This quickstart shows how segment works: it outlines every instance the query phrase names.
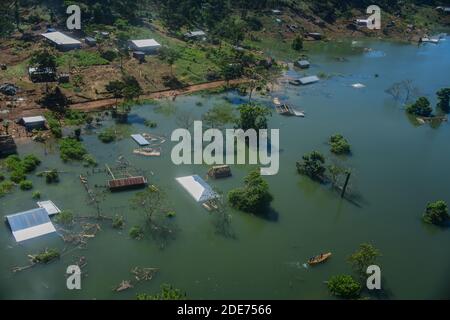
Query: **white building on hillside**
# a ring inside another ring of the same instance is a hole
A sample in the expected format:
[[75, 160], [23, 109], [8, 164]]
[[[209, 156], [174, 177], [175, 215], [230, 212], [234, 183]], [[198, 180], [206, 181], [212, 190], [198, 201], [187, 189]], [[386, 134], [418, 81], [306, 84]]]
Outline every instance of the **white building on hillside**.
[[161, 47], [161, 46], [156, 40], [152, 39], [145, 39], [141, 40], [130, 40], [129, 42], [129, 46], [131, 50], [145, 52], [146, 54], [150, 54], [158, 52], [158, 51]]
[[67, 51], [81, 48], [81, 42], [76, 39], [70, 37], [60, 32], [56, 31], [57, 32], [48, 32], [41, 35], [45, 38], [52, 44], [57, 48], [62, 51]]

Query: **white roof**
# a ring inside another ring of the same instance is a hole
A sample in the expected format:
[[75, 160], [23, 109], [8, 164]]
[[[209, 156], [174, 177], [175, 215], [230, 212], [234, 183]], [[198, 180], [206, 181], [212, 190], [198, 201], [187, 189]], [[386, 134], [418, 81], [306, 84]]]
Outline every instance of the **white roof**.
[[47, 211], [48, 215], [54, 215], [60, 213], [61, 211], [52, 201], [48, 200], [49, 201], [45, 201], [37, 202], [37, 204], [40, 208], [44, 208]]
[[58, 45], [67, 45], [80, 44], [81, 46], [81, 42], [64, 34], [60, 32], [48, 32], [50, 33], [46, 33], [42, 34], [42, 36], [55, 43]]
[[144, 39], [142, 40], [131, 40], [131, 42], [135, 47], [139, 48], [143, 48], [154, 47], [154, 48], [162, 46], [155, 40], [153, 39]]
[[47, 120], [42, 116], [36, 116], [32, 117], [23, 117], [22, 119], [24, 123], [37, 123], [44, 122]]
[[200, 30], [196, 31], [192, 31], [187, 33], [188, 36], [195, 37], [200, 36], [204, 36], [207, 34], [204, 31]]
[[212, 189], [202, 178], [197, 175], [190, 176], [182, 177], [176, 179], [191, 196], [198, 202], [204, 202], [218, 197], [217, 193], [215, 193]]
[[6, 218], [10, 226], [12, 232], [17, 242], [19, 242], [34, 238], [51, 233], [56, 232], [56, 230], [53, 225], [49, 218], [48, 214], [46, 210], [42, 208], [34, 209], [12, 215], [6, 216]]

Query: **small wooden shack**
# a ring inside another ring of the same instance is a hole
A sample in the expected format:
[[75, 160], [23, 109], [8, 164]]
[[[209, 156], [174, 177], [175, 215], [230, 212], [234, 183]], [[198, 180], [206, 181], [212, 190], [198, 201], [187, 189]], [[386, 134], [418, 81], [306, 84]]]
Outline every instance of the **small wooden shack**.
[[137, 176], [133, 177], [124, 178], [109, 180], [108, 183], [108, 188], [112, 191], [120, 191], [137, 188], [142, 188], [146, 186], [148, 182], [146, 178], [142, 176]]
[[3, 157], [16, 153], [17, 149], [17, 147], [11, 135], [0, 135], [0, 157]]
[[224, 178], [232, 176], [231, 170], [229, 166], [227, 165], [223, 165], [219, 166], [215, 166], [211, 168], [208, 172], [208, 175], [209, 177], [217, 179]]

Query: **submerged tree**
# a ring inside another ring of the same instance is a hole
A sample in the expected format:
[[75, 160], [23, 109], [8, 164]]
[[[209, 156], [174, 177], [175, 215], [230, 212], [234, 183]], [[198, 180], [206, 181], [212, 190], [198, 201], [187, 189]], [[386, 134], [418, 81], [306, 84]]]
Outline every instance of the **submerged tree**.
[[228, 195], [228, 199], [232, 207], [242, 211], [256, 214], [265, 212], [269, 207], [274, 197], [270, 193], [268, 183], [261, 177], [259, 168], [256, 170], [251, 172], [245, 179], [245, 186], [242, 188], [238, 188], [230, 191]]
[[134, 208], [141, 211], [145, 219], [146, 224], [153, 239], [163, 248], [169, 241], [174, 239], [176, 235], [176, 228], [174, 221], [168, 213], [173, 212], [167, 205], [167, 200], [164, 192], [155, 186], [153, 185], [136, 194], [132, 201]]
[[262, 105], [254, 103], [248, 103], [242, 105], [238, 108], [240, 115], [236, 122], [236, 127], [245, 131], [251, 129], [258, 131], [261, 129], [268, 129], [268, 116], [272, 114], [269, 109]]
[[428, 117], [432, 114], [432, 108], [430, 107], [430, 103], [428, 99], [425, 97], [420, 97], [416, 102], [408, 106], [406, 110], [409, 113], [417, 116]]
[[327, 282], [327, 285], [330, 293], [336, 296], [348, 299], [355, 298], [359, 296], [361, 290], [361, 286], [352, 276], [348, 275], [339, 275], [331, 277]]
[[381, 255], [380, 251], [371, 244], [367, 243], [363, 243], [358, 250], [351, 255], [348, 259], [348, 261], [352, 266], [355, 271], [361, 279], [365, 279], [367, 276], [366, 272], [368, 267], [372, 265], [375, 265], [377, 260]]
[[439, 201], [433, 202], [428, 204], [425, 213], [423, 214], [423, 218], [424, 222], [431, 224], [440, 225], [442, 225], [446, 223], [450, 218], [450, 216], [448, 212], [448, 206], [446, 202], [441, 200]]
[[227, 103], [224, 103], [213, 106], [213, 108], [208, 111], [202, 116], [202, 120], [208, 127], [213, 128], [217, 128], [221, 129], [227, 124], [234, 123], [237, 119], [236, 120], [235, 110], [231, 104]]
[[332, 152], [339, 155], [345, 154], [349, 154], [351, 150], [350, 149], [350, 145], [348, 142], [343, 136], [339, 134], [334, 135], [330, 137], [331, 152]]
[[386, 94], [387, 93], [393, 97], [397, 102], [403, 102], [401, 103], [406, 104], [411, 101], [410, 100], [419, 95], [419, 89], [412, 84], [414, 83], [410, 80], [405, 80], [400, 82], [394, 83], [391, 87], [386, 90]]
[[171, 285], [167, 284], [162, 284], [160, 288], [161, 288], [160, 292], [154, 295], [144, 294], [146, 293], [138, 294], [137, 296], [137, 300], [186, 300], [187, 298], [186, 293], [184, 293], [179, 289], [175, 288]]
[[314, 180], [323, 181], [325, 177], [325, 173], [326, 169], [325, 164], [325, 159], [323, 155], [316, 151], [314, 151], [309, 154], [307, 154], [302, 157], [302, 161], [296, 162], [297, 169], [300, 174], [305, 175], [309, 177]]
[[448, 113], [450, 112], [450, 88], [443, 88], [437, 92], [438, 100], [439, 100], [437, 106], [437, 107], [443, 111], [443, 112]]

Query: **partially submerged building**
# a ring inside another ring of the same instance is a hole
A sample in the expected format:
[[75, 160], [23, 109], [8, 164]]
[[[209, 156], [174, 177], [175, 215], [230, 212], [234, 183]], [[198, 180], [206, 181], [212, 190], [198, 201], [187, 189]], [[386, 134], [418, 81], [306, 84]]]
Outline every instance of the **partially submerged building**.
[[318, 82], [320, 79], [316, 76], [307, 76], [309, 77], [304, 77], [299, 79], [300, 84], [305, 85], [312, 84]]
[[130, 136], [132, 137], [132, 139], [140, 146], [146, 146], [150, 145], [150, 142], [145, 139], [141, 134], [134, 134]]
[[232, 175], [230, 166], [226, 165], [222, 165], [220, 166], [213, 166], [208, 172], [208, 176], [212, 178], [218, 179], [222, 178], [231, 177]]
[[61, 210], [50, 200], [46, 200], [48, 201], [43, 201], [37, 202], [38, 207], [41, 208], [45, 209], [47, 213], [49, 216], [59, 214], [57, 213], [61, 213]]
[[306, 60], [298, 60], [296, 63], [296, 65], [302, 69], [306, 69], [310, 67], [310, 62]]
[[125, 178], [113, 179], [108, 181], [108, 188], [112, 191], [121, 191], [138, 188], [142, 188], [146, 186], [147, 186], [148, 182], [146, 178], [142, 176], [136, 176], [134, 177], [129, 177]]
[[19, 124], [23, 125], [26, 129], [30, 131], [36, 129], [44, 129], [45, 127], [46, 119], [42, 116], [35, 116], [31, 117], [24, 117], [19, 120]]
[[59, 50], [63, 51], [67, 51], [81, 48], [81, 42], [78, 40], [70, 37], [60, 32], [56, 31], [57, 32], [48, 32], [41, 35], [45, 38], [53, 45]]
[[14, 140], [11, 135], [0, 135], [0, 157], [3, 157], [8, 156], [17, 152], [17, 147]]
[[11, 215], [6, 216], [6, 220], [11, 230], [16, 241], [20, 242], [56, 232], [56, 230], [50, 219], [46, 209], [42, 208], [39, 208], [30, 210]]
[[188, 176], [184, 177], [176, 178], [177, 182], [180, 183], [183, 188], [193, 197], [195, 201], [201, 203], [212, 200], [218, 198], [218, 194], [215, 192], [213, 190], [202, 178], [197, 175]]
[[85, 39], [85, 43], [90, 46], [93, 47], [97, 45], [97, 40], [95, 38], [91, 37], [86, 37]]
[[133, 40], [129, 41], [129, 48], [134, 51], [139, 51], [143, 52], [147, 54], [153, 54], [158, 52], [161, 47], [161, 46], [156, 40], [152, 39], [145, 39], [141, 40]]

